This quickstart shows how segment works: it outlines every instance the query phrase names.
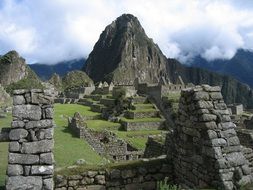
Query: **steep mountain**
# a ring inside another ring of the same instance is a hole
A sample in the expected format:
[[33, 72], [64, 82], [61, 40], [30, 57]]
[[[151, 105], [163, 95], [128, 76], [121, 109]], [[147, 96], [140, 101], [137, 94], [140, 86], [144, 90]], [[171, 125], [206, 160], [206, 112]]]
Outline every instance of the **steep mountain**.
[[4, 87], [5, 87], [7, 92], [13, 92], [11, 91], [15, 89], [28, 88], [42, 88], [42, 86], [37, 76], [27, 65], [24, 58], [20, 57], [18, 53], [15, 51], [11, 51], [6, 54], [0, 57], [0, 84]]
[[212, 61], [207, 61], [201, 57], [199, 56], [195, 57], [191, 62], [192, 66], [203, 68], [205, 68], [209, 70], [232, 76], [240, 81], [249, 85], [253, 88], [253, 52], [245, 50], [240, 49], [237, 52], [230, 60], [222, 60], [220, 59]]
[[222, 87], [222, 91], [224, 98], [227, 103], [241, 102], [248, 107], [253, 107], [253, 94], [251, 89], [246, 85], [231, 77], [226, 76], [200, 68], [190, 67], [183, 65], [176, 60], [172, 59], [167, 59], [156, 44], [146, 35], [137, 18], [128, 14], [124, 14], [118, 18], [103, 31], [98, 41], [95, 45], [93, 50], [90, 54], [83, 68], [86, 72], [95, 82], [103, 80], [110, 82], [112, 81], [117, 84], [132, 84], [134, 79], [138, 77], [141, 82], [158, 82], [162, 77], [169, 81], [176, 83], [180, 74], [185, 83], [202, 84], [219, 85]]
[[110, 82], [112, 81], [116, 84], [132, 84], [135, 78], [138, 77], [141, 82], [149, 82], [154, 83], [159, 81], [162, 77], [168, 79], [166, 71], [166, 57], [162, 53], [158, 46], [154, 43], [152, 39], [148, 38], [139, 22], [137, 18], [129, 14], [123, 14], [105, 28], [100, 37], [93, 50], [90, 54], [83, 69], [95, 82], [104, 81]]
[[61, 76], [61, 77], [65, 75], [69, 72], [75, 70], [81, 70], [82, 66], [83, 68], [83, 63], [87, 60], [83, 59], [73, 59], [75, 60], [66, 61], [58, 63], [53, 65], [36, 63], [37, 64], [31, 64], [29, 65], [32, 70], [39, 76], [41, 80], [49, 80], [54, 73], [55, 73]]
[[55, 72], [50, 79], [47, 81], [52, 85], [57, 89], [60, 90], [62, 90], [63, 86], [61, 77], [57, 74]]

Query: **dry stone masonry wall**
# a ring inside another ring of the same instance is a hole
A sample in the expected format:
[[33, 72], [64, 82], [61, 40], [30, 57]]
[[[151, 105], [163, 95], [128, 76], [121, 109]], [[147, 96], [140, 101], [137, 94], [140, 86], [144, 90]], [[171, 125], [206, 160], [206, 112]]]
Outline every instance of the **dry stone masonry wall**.
[[10, 141], [9, 146], [9, 156], [7, 172], [6, 190], [21, 190], [32, 189], [41, 190], [39, 189], [48, 190], [53, 190], [53, 177], [54, 169], [53, 164], [54, 160], [52, 150], [54, 145], [53, 134], [53, 99], [50, 95], [50, 91], [44, 90], [15, 90], [13, 98], [13, 119], [9, 136]]
[[248, 163], [243, 154], [237, 134], [235, 130], [236, 125], [232, 123], [230, 117], [229, 112], [221, 94], [220, 87], [211, 87], [207, 85], [204, 85], [193, 88], [186, 89], [181, 92], [179, 108], [179, 115], [175, 130], [174, 139], [175, 152], [173, 161], [175, 176], [178, 183], [183, 184], [189, 187], [195, 187], [199, 188], [210, 187], [215, 187], [221, 189], [239, 189], [240, 186], [252, 182], [252, 178], [250, 174], [250, 169]]

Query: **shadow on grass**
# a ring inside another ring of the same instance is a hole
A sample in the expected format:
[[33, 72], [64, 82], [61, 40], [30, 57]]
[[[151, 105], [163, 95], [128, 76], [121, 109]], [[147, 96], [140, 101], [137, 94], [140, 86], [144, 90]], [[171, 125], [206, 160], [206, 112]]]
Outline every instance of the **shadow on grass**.
[[0, 186], [0, 190], [5, 190], [5, 186]]
[[[64, 126], [64, 129], [60, 130], [65, 133], [71, 134], [71, 136], [75, 138], [79, 138], [77, 134], [72, 130], [68, 127], [66, 126]], [[1, 190], [1, 189], [0, 188], [0, 190]]]

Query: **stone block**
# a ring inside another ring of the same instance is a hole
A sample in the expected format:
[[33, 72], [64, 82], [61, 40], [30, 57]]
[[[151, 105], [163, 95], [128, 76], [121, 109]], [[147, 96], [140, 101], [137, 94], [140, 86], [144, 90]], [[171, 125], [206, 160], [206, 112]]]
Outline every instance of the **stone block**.
[[219, 100], [223, 99], [223, 97], [221, 93], [222, 92], [211, 92], [210, 95], [211, 99], [215, 100]]
[[43, 190], [53, 190], [54, 188], [54, 183], [52, 178], [47, 178], [49, 179], [43, 179]]
[[99, 175], [95, 176], [95, 183], [102, 185], [106, 184], [105, 183], [105, 176], [103, 175]]
[[110, 173], [110, 178], [113, 179], [119, 179], [120, 177], [120, 170], [116, 169], [113, 169]]
[[44, 164], [51, 165], [54, 163], [54, 158], [53, 153], [43, 153], [45, 154], [41, 154], [40, 157], [40, 164]]
[[9, 134], [9, 136], [10, 140], [14, 141], [15, 140], [19, 140], [27, 137], [28, 133], [28, 131], [24, 129], [12, 129]]
[[208, 109], [213, 108], [213, 103], [210, 101], [198, 101], [196, 104], [196, 108], [201, 109]]
[[131, 169], [127, 169], [129, 170], [125, 170], [121, 171], [121, 176], [123, 179], [130, 178], [135, 176], [136, 172]]
[[228, 144], [229, 146], [233, 146], [240, 145], [240, 142], [238, 137], [236, 136], [232, 137], [231, 137], [227, 139]]
[[85, 188], [88, 190], [106, 190], [105, 186], [103, 185], [90, 185]]
[[44, 128], [48, 128], [53, 127], [54, 124], [52, 119], [44, 119], [46, 120], [34, 121], [28, 121], [30, 122], [26, 123], [25, 128], [27, 129], [40, 128], [40, 129]]
[[11, 126], [13, 128], [22, 128], [26, 125], [25, 124], [23, 121], [17, 120], [19, 121], [12, 121]]
[[53, 103], [53, 98], [49, 96], [45, 96], [44, 94], [40, 93], [32, 92], [31, 95], [31, 103], [36, 104], [44, 104], [49, 105]]
[[209, 93], [202, 91], [197, 91], [199, 92], [195, 92], [193, 96], [193, 100], [209, 100]]
[[13, 117], [17, 118], [21, 120], [25, 119], [32, 120], [40, 120], [42, 115], [40, 106], [32, 105], [17, 105], [13, 107]]
[[16, 152], [20, 151], [20, 144], [18, 142], [14, 141], [12, 142], [10, 142], [9, 145], [9, 152]]
[[230, 153], [226, 155], [226, 158], [231, 166], [233, 167], [240, 166], [244, 165], [246, 162], [245, 158], [241, 152], [232, 152], [234, 153]]
[[53, 149], [54, 141], [52, 140], [40, 140], [42, 141], [30, 142], [24, 142], [22, 145], [21, 152], [26, 154], [30, 154], [43, 153], [49, 152]]
[[18, 176], [23, 174], [23, 166], [22, 165], [14, 164], [16, 165], [9, 164], [7, 170], [7, 175], [10, 176]]
[[217, 117], [216, 115], [210, 114], [204, 114], [199, 117], [199, 121], [203, 122], [204, 121], [205, 122], [216, 121]]
[[26, 176], [30, 175], [31, 167], [32, 166], [24, 166], [24, 175]]
[[44, 112], [45, 112], [45, 118], [48, 119], [53, 119], [53, 115], [54, 111], [53, 108], [46, 108]]
[[14, 96], [13, 97], [13, 105], [21, 105], [26, 103], [26, 101], [23, 95], [16, 95]]
[[46, 165], [40, 166], [42, 165], [35, 166], [37, 165], [31, 167], [31, 174], [34, 175], [52, 175], [54, 170], [53, 166], [49, 165], [51, 166]]
[[42, 189], [42, 177], [36, 176], [26, 176], [28, 177], [20, 176], [14, 176], [12, 177], [8, 177], [7, 179], [6, 190], [26, 190], [31, 189], [38, 190]]
[[13, 153], [9, 153], [9, 164], [35, 164], [39, 163], [39, 157], [38, 155], [24, 154]]
[[220, 86], [216, 86], [202, 85], [202, 86], [205, 91], [212, 92], [220, 92], [221, 91], [221, 87]]

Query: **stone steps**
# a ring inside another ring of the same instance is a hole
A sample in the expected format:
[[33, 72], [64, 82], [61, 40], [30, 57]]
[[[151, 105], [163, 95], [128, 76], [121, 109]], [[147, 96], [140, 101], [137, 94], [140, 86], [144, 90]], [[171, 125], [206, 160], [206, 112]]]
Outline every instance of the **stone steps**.
[[93, 102], [95, 101], [90, 100], [86, 98], [81, 98], [83, 99], [79, 99], [78, 104], [84, 105], [86, 106], [90, 106], [95, 103]]
[[139, 120], [135, 121], [121, 121], [121, 125], [123, 129], [123, 130], [127, 131], [131, 131], [146, 130], [152, 130], [163, 129], [165, 120], [163, 119], [162, 118], [159, 122], [159, 120], [149, 121], [137, 121]]
[[139, 110], [128, 111], [125, 113], [125, 117], [129, 119], [138, 119], [143, 118], [158, 117], [159, 115], [159, 111], [158, 111], [154, 109], [152, 111], [152, 109], [150, 110], [146, 109], [148, 110], [138, 111]]

